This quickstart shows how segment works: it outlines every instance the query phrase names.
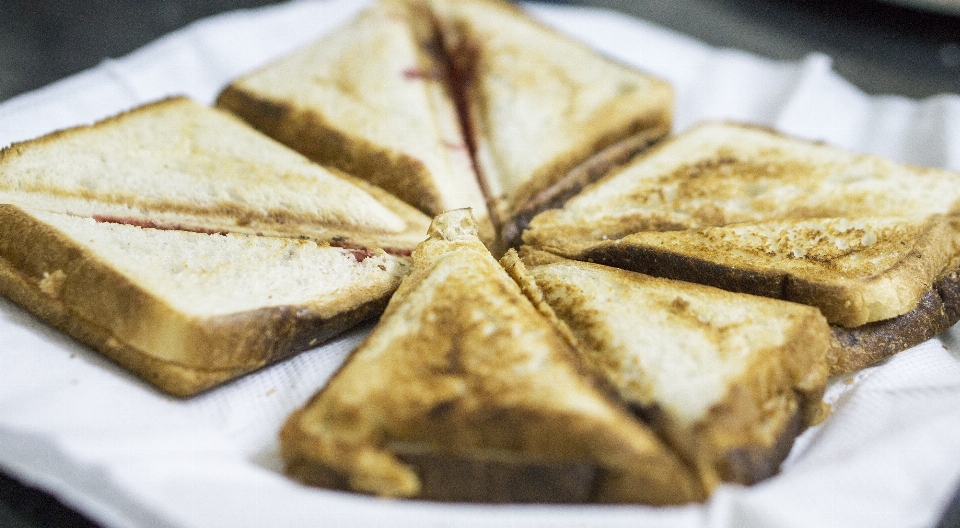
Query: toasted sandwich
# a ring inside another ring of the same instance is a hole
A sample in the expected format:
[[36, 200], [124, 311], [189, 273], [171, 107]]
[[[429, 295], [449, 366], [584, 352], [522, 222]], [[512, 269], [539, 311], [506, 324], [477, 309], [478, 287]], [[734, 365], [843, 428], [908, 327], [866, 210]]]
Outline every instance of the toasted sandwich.
[[163, 391], [178, 396], [191, 396], [203, 390], [311, 348], [380, 313], [407, 270], [407, 260], [379, 251], [367, 254], [306, 240], [233, 234], [211, 234], [171, 229], [154, 229], [2, 204], [0, 208], [0, 293], [49, 324], [87, 344]]
[[90, 126], [81, 126], [10, 146], [0, 152], [0, 202], [95, 218], [108, 222], [209, 232], [231, 232], [271, 236], [306, 237], [320, 242], [354, 248], [383, 248], [398, 254], [408, 254], [425, 236], [429, 218], [383, 190], [338, 171], [325, 169], [260, 133], [231, 114], [179, 97], [151, 103]]
[[496, 226], [501, 228], [504, 241], [512, 242], [531, 215], [541, 209], [555, 205], [573, 192], [559, 192], [555, 189], [578, 189], [584, 177], [603, 172], [576, 169], [601, 150], [606, 164], [620, 162], [671, 131], [673, 92], [668, 83], [607, 58], [579, 42], [535, 21], [517, 6], [503, 0], [434, 0], [445, 48], [452, 65], [454, 86], [468, 138]]
[[[609, 174], [558, 209], [543, 212], [534, 219], [524, 235], [525, 243], [568, 258], [601, 263], [639, 272], [812, 305], [820, 309], [837, 331], [834, 373], [853, 371], [941, 332], [957, 321], [955, 258], [960, 247], [957, 212], [960, 201], [960, 173], [900, 165], [877, 157], [853, 154], [830, 146], [790, 138], [766, 129], [729, 123], [708, 123], [697, 126], [639, 156], [625, 168]], [[894, 330], [904, 335], [893, 344], [876, 337]]]
[[434, 20], [425, 3], [415, 0], [380, 0], [350, 22], [307, 46], [229, 84], [218, 97], [217, 105], [238, 115], [263, 132], [324, 165], [335, 167], [378, 185], [431, 216], [452, 208], [473, 207], [487, 239], [492, 241], [493, 231], [486, 214], [485, 199], [476, 178], [450, 91], [448, 68], [442, 55]]
[[229, 84], [218, 97], [217, 105], [242, 117], [262, 131], [324, 165], [334, 166], [382, 187], [431, 216], [461, 206], [474, 210], [483, 240], [498, 251], [519, 237], [520, 230], [536, 212], [559, 204], [612, 166], [621, 163], [670, 131], [673, 92], [668, 84], [601, 56], [585, 46], [539, 24], [514, 5], [501, 1], [380, 0], [352, 21], [303, 48]]
[[[697, 470], [705, 489], [710, 490], [721, 482], [751, 484], [775, 474], [797, 435], [823, 415], [822, 396], [828, 373], [827, 354], [831, 344], [831, 333], [825, 318], [813, 307], [640, 274], [610, 267], [567, 259], [524, 247], [522, 267], [505, 266], [529, 277], [537, 285], [524, 291], [543, 293], [532, 301], [546, 303], [573, 334], [586, 362], [614, 386], [619, 396]], [[511, 251], [503, 260], [518, 257]]]
[[178, 98], [150, 104], [95, 124], [66, 130], [0, 150], [0, 293], [47, 322], [96, 349], [170, 394], [190, 395], [316, 345], [362, 321], [377, 317], [406, 272], [410, 252], [425, 236], [428, 217], [372, 185], [320, 167], [226, 113]]
[[535, 307], [479, 240], [470, 212], [456, 209], [434, 219], [428, 239], [415, 250], [411, 270], [368, 339], [350, 355], [339, 371], [307, 404], [289, 417], [281, 432], [281, 449], [288, 473], [306, 483], [385, 496], [483, 502], [634, 502], [669, 504], [701, 499], [704, 494], [695, 476], [655, 435], [606, 392], [605, 386], [586, 372], [567, 336]]

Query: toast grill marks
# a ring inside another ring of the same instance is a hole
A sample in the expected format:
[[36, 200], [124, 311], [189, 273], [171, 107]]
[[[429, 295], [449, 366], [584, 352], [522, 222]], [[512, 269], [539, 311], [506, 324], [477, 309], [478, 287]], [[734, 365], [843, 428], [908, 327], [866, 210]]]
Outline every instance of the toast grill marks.
[[169, 394], [187, 396], [314, 346], [380, 312], [406, 270], [405, 261], [382, 253], [359, 261], [350, 251], [322, 246], [309, 241], [236, 235], [212, 235], [170, 230], [156, 230], [0, 205], [0, 292], [45, 321], [94, 348]]
[[492, 241], [492, 228], [486, 218], [485, 202], [475, 176], [451, 96], [447, 64], [442, 56], [432, 16], [422, 1], [383, 0], [361, 14], [350, 23], [331, 32], [313, 44], [232, 83], [219, 96], [216, 104], [242, 117], [262, 131], [323, 164], [336, 167], [375, 183], [433, 216], [447, 209], [470, 206], [477, 211], [485, 237]]
[[[541, 500], [558, 501], [585, 499], [612, 502], [681, 503], [703, 497], [693, 477], [652, 434], [599, 391], [580, 368], [570, 343], [535, 309], [478, 240], [467, 211], [453, 211], [436, 218], [429, 237], [413, 254], [413, 268], [367, 341], [357, 349], [325, 387], [287, 421], [280, 436], [288, 472], [305, 482], [389, 496], [491, 501]], [[548, 475], [564, 482], [547, 496], [530, 490], [537, 485], [528, 479]], [[489, 482], [502, 482], [505, 487], [491, 490]]]
[[88, 127], [79, 127], [13, 146], [0, 152], [0, 201], [37, 208], [130, 223], [145, 222], [158, 227], [237, 232], [275, 236], [303, 236], [326, 242], [337, 240], [357, 246], [394, 248], [400, 252], [411, 250], [422, 237], [429, 220], [406, 204], [370, 184], [325, 170], [265, 137], [231, 115], [201, 106], [181, 97], [150, 104]]
[[548, 304], [572, 331], [586, 360], [614, 385], [621, 397], [650, 422], [667, 442], [697, 467], [707, 490], [723, 480], [749, 484], [773, 475], [798, 434], [818, 416], [827, 372], [826, 354], [831, 336], [823, 316], [814, 308], [719, 290], [694, 284], [651, 277], [602, 266], [568, 260], [527, 249], [523, 260]]

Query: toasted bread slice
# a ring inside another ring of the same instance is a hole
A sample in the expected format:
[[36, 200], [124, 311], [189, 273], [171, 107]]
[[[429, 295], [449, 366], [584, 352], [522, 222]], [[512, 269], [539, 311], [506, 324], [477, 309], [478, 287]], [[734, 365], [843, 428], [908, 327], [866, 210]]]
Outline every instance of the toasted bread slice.
[[380, 0], [352, 21], [307, 46], [231, 83], [218, 97], [217, 105], [236, 114], [267, 134], [322, 164], [332, 166], [370, 181], [432, 216], [452, 208], [471, 207], [476, 211], [485, 237], [492, 240], [493, 232], [486, 215], [485, 199], [477, 181], [449, 90], [446, 62], [442, 57], [432, 15], [422, 2], [415, 0]]
[[695, 477], [650, 431], [606, 395], [580, 367], [576, 353], [565, 336], [536, 309], [478, 239], [470, 212], [458, 209], [435, 218], [428, 239], [413, 253], [413, 266], [374, 331], [319, 393], [290, 417], [281, 431], [281, 446], [288, 472], [304, 482], [394, 497], [440, 498], [449, 500], [645, 502], [655, 504], [679, 503], [703, 498]]
[[960, 197], [960, 175], [947, 171], [916, 168], [782, 136], [768, 130], [726, 123], [711, 123], [697, 127], [640, 156], [626, 168], [589, 187], [559, 210], [547, 211], [536, 217], [524, 237], [524, 242], [570, 258], [590, 260], [637, 271], [810, 304], [821, 309], [829, 321], [848, 328], [899, 316], [914, 309], [959, 249], [955, 218]]
[[793, 303], [730, 292], [706, 286], [654, 277], [604, 266], [565, 259], [544, 252], [524, 250], [524, 268], [543, 295], [534, 301], [547, 303], [572, 332], [587, 361], [615, 386], [621, 398], [649, 421], [663, 438], [697, 468], [707, 490], [723, 481], [750, 484], [774, 474], [789, 451], [795, 437], [822, 413], [821, 400], [828, 374], [827, 355], [832, 335], [824, 317], [814, 308]]
[[695, 230], [638, 233], [596, 245], [583, 255], [583, 259], [614, 265], [650, 274], [703, 283], [732, 290], [818, 306], [831, 323], [853, 327], [898, 316], [913, 309], [932, 284], [956, 250], [955, 235], [941, 216], [920, 222], [901, 218], [822, 219], [754, 222]]
[[851, 328], [832, 325], [833, 341], [830, 356], [831, 374], [838, 375], [850, 373], [889, 357], [898, 352], [915, 346], [947, 330], [960, 320], [960, 259], [956, 258], [934, 281], [933, 288], [922, 296], [915, 308], [900, 316]]
[[360, 252], [297, 239], [153, 229], [7, 205], [0, 205], [0, 292], [49, 324], [86, 343], [164, 391], [174, 395], [187, 396], [312, 347], [353, 326], [380, 313], [407, 270], [407, 259], [376, 251]]
[[453, 66], [455, 86], [469, 140], [497, 227], [508, 225], [526, 203], [562, 180], [568, 173], [597, 152], [639, 133], [645, 138], [641, 144], [670, 132], [673, 96], [670, 84], [601, 56], [592, 49], [533, 20], [518, 7], [501, 0], [433, 0], [440, 20], [444, 43]]
[[206, 232], [227, 232], [308, 238], [325, 243], [354, 248], [383, 248], [396, 254], [408, 254], [425, 236], [429, 218], [381, 189], [338, 172], [329, 171], [263, 135], [230, 114], [198, 104], [186, 98], [174, 98], [143, 106], [90, 126], [77, 127], [13, 145], [0, 151], [0, 201], [37, 209], [96, 218], [104, 221]]

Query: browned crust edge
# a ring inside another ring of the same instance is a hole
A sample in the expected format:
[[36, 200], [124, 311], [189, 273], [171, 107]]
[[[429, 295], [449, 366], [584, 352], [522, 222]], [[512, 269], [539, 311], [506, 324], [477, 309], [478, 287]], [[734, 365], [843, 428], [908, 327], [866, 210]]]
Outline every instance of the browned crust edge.
[[832, 375], [842, 375], [854, 372], [921, 343], [947, 330], [960, 320], [960, 272], [954, 270], [940, 277], [934, 284], [933, 288], [920, 299], [916, 308], [898, 317], [866, 324], [855, 328], [848, 328], [832, 325], [832, 347], [829, 355]]
[[331, 166], [375, 184], [429, 215], [439, 214], [440, 197], [435, 188], [427, 184], [429, 176], [422, 162], [406, 155], [386, 150], [360, 137], [352, 136], [329, 123], [316, 113], [297, 109], [291, 105], [252, 93], [232, 84], [226, 87], [217, 97], [215, 105], [236, 115], [263, 133], [299, 152], [308, 158], [323, 165]]
[[[827, 356], [832, 375], [850, 373], [912, 347], [943, 332], [960, 320], [960, 278], [957, 271], [953, 270], [942, 275], [919, 301], [916, 308], [898, 317], [847, 328], [832, 323], [832, 346]], [[775, 271], [753, 271], [727, 267], [710, 261], [635, 247], [618, 247], [613, 244], [605, 244], [585, 252], [581, 259], [657, 276], [709, 285], [731, 291], [771, 297], [795, 302], [791, 293], [795, 281], [784, 273]]]
[[[716, 453], [712, 461], [713, 469], [723, 482], [751, 485], [771, 477], [778, 473], [781, 464], [791, 450], [796, 438], [809, 426], [805, 411], [813, 398], [794, 390], [798, 404], [796, 409], [788, 417], [772, 443], [768, 444], [755, 443], [747, 444]], [[651, 425], [662, 438], [667, 438], [664, 429], [667, 420], [662, 410], [656, 405], [644, 406], [630, 403], [630, 408], [638, 418]], [[683, 450], [674, 448], [678, 454], [683, 454]]]
[[713, 262], [709, 260], [666, 252], [651, 248], [607, 242], [598, 245], [573, 258], [654, 276], [697, 283], [716, 287], [732, 292], [753, 294], [771, 298], [784, 299], [786, 293], [788, 278], [782, 271], [757, 271], [735, 268]]
[[[159, 359], [116, 339], [109, 329], [92, 323], [78, 316], [62, 303], [43, 293], [36, 285], [14, 269], [6, 259], [0, 258], [0, 294], [46, 323], [96, 350], [106, 357], [165, 393], [176, 396], [189, 397], [220, 384], [319, 345], [355, 326], [381, 314], [388, 298], [378, 299], [326, 319], [298, 316], [295, 307], [283, 307], [276, 311], [278, 325], [275, 346], [261, 352], [259, 358], [234, 367], [208, 369]], [[259, 318], [258, 312], [274, 311], [271, 308], [240, 314], [244, 317]]]
[[[410, 499], [427, 501], [481, 503], [586, 503], [592, 500], [600, 470], [593, 463], [576, 461], [560, 462], [531, 459], [513, 453], [480, 451], [468, 454], [448, 453], [426, 444], [392, 443], [388, 449], [416, 472], [421, 484], [420, 494]], [[351, 492], [347, 476], [324, 465], [302, 458], [288, 461], [286, 472], [304, 484]]]
[[[382, 312], [389, 298], [387, 294], [357, 304], [329, 317], [324, 317], [296, 306], [269, 307], [216, 317], [178, 322], [180, 330], [191, 338], [192, 349], [184, 351], [183, 357], [196, 359], [194, 363], [161, 359], [135, 347], [118, 337], [120, 329], [149, 324], [137, 318], [171, 313], [175, 311], [58, 232], [11, 205], [0, 205], [0, 235], [7, 238], [0, 240], [0, 293], [47, 323], [90, 346], [165, 392], [180, 396], [189, 396], [220, 383], [315, 346]], [[45, 290], [40, 270], [57, 270], [65, 276], [60, 291]], [[84, 316], [85, 306], [92, 306], [100, 319]], [[22, 240], [31, 240], [30, 250], [22, 251]]]

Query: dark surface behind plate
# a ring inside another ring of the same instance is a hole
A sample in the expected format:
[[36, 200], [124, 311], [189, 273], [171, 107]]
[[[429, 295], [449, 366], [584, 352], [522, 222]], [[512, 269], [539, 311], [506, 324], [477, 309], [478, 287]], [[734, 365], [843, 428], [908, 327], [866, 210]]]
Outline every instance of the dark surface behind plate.
[[[717, 46], [737, 48], [775, 59], [796, 60], [814, 51], [833, 56], [835, 70], [868, 93], [923, 97], [941, 93], [960, 93], [960, 18], [863, 0], [671, 0], [573, 0], [556, 3], [604, 7], [630, 14]], [[95, 65], [107, 57], [118, 57], [196, 19], [228, 10], [275, 3], [271, 0], [106, 0], [83, 2], [64, 2], [53, 0], [0, 0], [0, 102]], [[68, 526], [81, 528], [96, 525], [45, 493], [0, 473], [0, 527]], [[960, 496], [955, 498], [940, 526], [960, 526]]]
[[[815, 50], [833, 57], [836, 71], [870, 93], [894, 93], [916, 98], [945, 92], [960, 93], [960, 18], [865, 0], [670, 0], [567, 0], [554, 3], [605, 7], [634, 15], [717, 46], [737, 48], [777, 59], [796, 60]], [[0, 101], [98, 64], [104, 58], [121, 56], [154, 39], [193, 20], [222, 11], [276, 3], [272, 0], [106, 0], [83, 2], [61, 2], [54, 0], [0, 0]]]

